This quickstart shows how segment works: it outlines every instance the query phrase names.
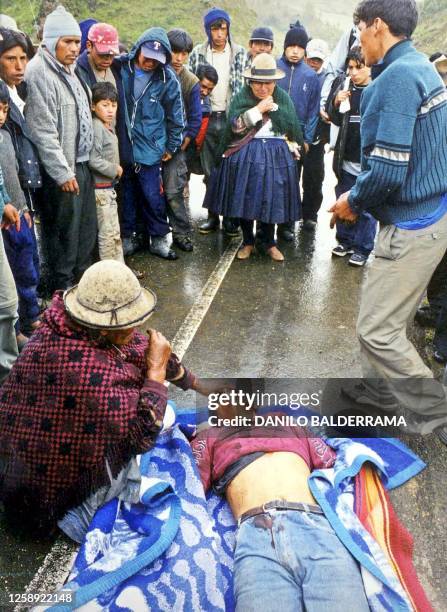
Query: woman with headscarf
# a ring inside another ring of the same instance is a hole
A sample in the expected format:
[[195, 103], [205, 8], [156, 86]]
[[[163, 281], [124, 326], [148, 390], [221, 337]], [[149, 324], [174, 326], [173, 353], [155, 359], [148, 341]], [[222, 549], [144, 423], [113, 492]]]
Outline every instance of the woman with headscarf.
[[41, 324], [19, 357], [3, 385], [0, 400], [0, 498], [4, 503], [8, 518], [18, 526], [50, 534], [57, 523], [73, 539], [80, 542], [96, 509], [114, 496], [134, 502], [135, 488], [128, 481], [140, 477], [134, 457], [151, 449], [162, 426], [167, 403], [166, 379], [183, 389], [195, 388], [197, 381], [172, 352], [169, 342], [157, 331], [150, 330], [149, 337], [135, 330], [154, 312], [156, 297], [152, 291], [142, 288], [131, 270], [118, 261], [105, 260], [91, 266], [84, 274], [79, 284], [66, 291], [56, 293], [50, 306], [43, 315]]
[[298, 220], [300, 216], [300, 205], [299, 182], [296, 160], [299, 156], [299, 147], [303, 142], [302, 134], [291, 99], [286, 92], [276, 86], [276, 81], [284, 77], [270, 54], [262, 53], [255, 57], [251, 66], [244, 73], [246, 84], [233, 100], [229, 109], [226, 129], [222, 143], [223, 157], [220, 165], [214, 172], [211, 186], [207, 193], [205, 205], [213, 213], [231, 217], [239, 217], [243, 234], [243, 245], [236, 257], [242, 260], [249, 258], [255, 247], [254, 221], [259, 222], [257, 242], [274, 261], [283, 261], [284, 257], [277, 247], [275, 239], [275, 224]]

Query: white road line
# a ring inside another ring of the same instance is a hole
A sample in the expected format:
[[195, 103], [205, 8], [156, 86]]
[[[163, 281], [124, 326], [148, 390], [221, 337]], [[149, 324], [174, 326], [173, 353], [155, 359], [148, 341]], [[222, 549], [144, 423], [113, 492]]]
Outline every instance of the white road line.
[[172, 342], [173, 349], [180, 359], [182, 359], [188, 347], [192, 341], [200, 325], [207, 313], [219, 288], [223, 281], [228, 271], [241, 244], [239, 240], [232, 240], [222, 255], [220, 259], [194, 303], [175, 336]]
[[[241, 244], [239, 240], [232, 240], [222, 255], [217, 264], [180, 327], [172, 342], [173, 349], [180, 359], [182, 359], [207, 313], [228, 271]], [[65, 582], [72, 566], [77, 549], [77, 545], [59, 537], [56, 541], [33, 578], [26, 588], [24, 593], [51, 593], [57, 591]], [[18, 605], [14, 608], [14, 612], [21, 610], [28, 609], [29, 606]]]

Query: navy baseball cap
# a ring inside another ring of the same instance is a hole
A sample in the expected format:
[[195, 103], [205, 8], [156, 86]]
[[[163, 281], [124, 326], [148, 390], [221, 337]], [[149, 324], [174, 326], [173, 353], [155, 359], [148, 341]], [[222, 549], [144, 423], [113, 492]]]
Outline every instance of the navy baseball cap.
[[162, 64], [166, 64], [166, 53], [164, 48], [162, 44], [158, 41], [148, 41], [142, 45], [141, 50], [144, 57], [151, 59], [157, 60]]

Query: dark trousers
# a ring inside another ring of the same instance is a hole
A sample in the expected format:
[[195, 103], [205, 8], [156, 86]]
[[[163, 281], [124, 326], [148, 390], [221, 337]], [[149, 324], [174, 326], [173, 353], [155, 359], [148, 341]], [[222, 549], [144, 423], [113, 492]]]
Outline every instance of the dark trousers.
[[[217, 166], [220, 161], [217, 154], [221, 141], [226, 123], [226, 114], [222, 112], [223, 113], [211, 113], [206, 134], [200, 154], [200, 161], [202, 169], [204, 173], [204, 181], [208, 189], [208, 184], [212, 170]], [[208, 210], [208, 218], [218, 218], [218, 215]]]
[[[274, 237], [275, 224], [269, 224], [257, 221], [257, 227], [256, 240], [260, 242], [267, 249], [277, 244]], [[252, 220], [240, 219], [240, 225], [243, 235], [243, 245], [255, 245], [254, 225], [254, 221]]]
[[37, 298], [37, 288], [39, 281], [39, 261], [34, 226], [30, 228], [22, 215], [19, 233], [13, 225], [2, 231], [5, 249], [16, 287], [19, 300], [18, 304], [19, 324], [17, 331], [29, 332], [29, 326], [38, 319], [40, 310]]
[[192, 227], [185, 201], [184, 193], [184, 189], [188, 181], [188, 170], [186, 162], [186, 156], [184, 152], [180, 150], [167, 162], [163, 163], [162, 169], [163, 183], [167, 204], [167, 212], [172, 230], [173, 236], [186, 236], [192, 234]]
[[447, 305], [447, 250], [445, 254], [432, 276], [429, 284], [427, 288], [427, 297], [431, 308], [438, 311], [443, 305]]
[[97, 219], [93, 178], [87, 162], [76, 164], [75, 173], [79, 188], [79, 195], [62, 191], [59, 185], [47, 174], [43, 172], [43, 184], [39, 207], [42, 235], [42, 246], [46, 263], [48, 267], [50, 290], [65, 289], [74, 285], [80, 278], [85, 270], [91, 265], [97, 238]]
[[440, 263], [435, 270], [427, 289], [427, 295], [431, 309], [435, 311], [438, 317], [435, 330], [434, 343], [435, 348], [443, 354], [447, 356], [447, 250]]
[[303, 162], [302, 189], [303, 193], [302, 202], [302, 216], [304, 221], [307, 220], [317, 221], [317, 216], [323, 200], [323, 183], [325, 174], [324, 161], [324, 143], [319, 143], [310, 145], [309, 151], [304, 158]]
[[[374, 247], [374, 243], [377, 227], [377, 221], [370, 213], [362, 212], [355, 223], [349, 224], [338, 221], [336, 223], [336, 238], [339, 243], [345, 247], [368, 257]], [[338, 197], [352, 188], [356, 180], [356, 176], [343, 171], [335, 189], [336, 197]]]
[[171, 231], [167, 221], [166, 202], [162, 189], [160, 164], [148, 166], [139, 164], [125, 166], [122, 181], [122, 236], [127, 238], [137, 231], [137, 221], [140, 216], [143, 220], [145, 231], [151, 236], [164, 236]]

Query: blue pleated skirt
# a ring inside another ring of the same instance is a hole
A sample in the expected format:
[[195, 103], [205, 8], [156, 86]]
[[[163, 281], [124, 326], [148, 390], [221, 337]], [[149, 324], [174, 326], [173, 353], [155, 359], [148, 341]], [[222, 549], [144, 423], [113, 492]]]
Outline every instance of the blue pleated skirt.
[[271, 139], [254, 139], [236, 153], [227, 158], [223, 158], [220, 164], [211, 175], [204, 206], [214, 213], [228, 217], [234, 217], [276, 224], [299, 220], [301, 216], [301, 204], [297, 163], [293, 157], [284, 139], [275, 138]]

